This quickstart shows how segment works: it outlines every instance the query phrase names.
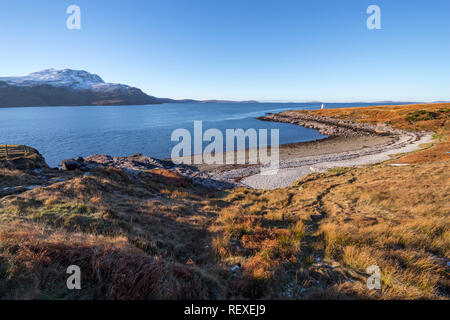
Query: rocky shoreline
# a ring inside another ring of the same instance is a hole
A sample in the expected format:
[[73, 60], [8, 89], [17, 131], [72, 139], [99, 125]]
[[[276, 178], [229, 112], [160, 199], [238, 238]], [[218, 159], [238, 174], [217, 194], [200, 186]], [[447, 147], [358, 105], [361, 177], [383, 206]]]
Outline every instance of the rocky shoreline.
[[[280, 159], [279, 169], [275, 175], [261, 175], [261, 166], [257, 165], [212, 173], [213, 180], [238, 180], [247, 187], [259, 189], [273, 189], [288, 186], [305, 175], [314, 172], [319, 172], [336, 167], [365, 165], [389, 160], [392, 155], [417, 150], [421, 144], [431, 142], [432, 138], [430, 133], [409, 132], [390, 127], [384, 124], [371, 124], [314, 115], [298, 111], [286, 111], [275, 114], [268, 114], [259, 120], [289, 123], [317, 130], [322, 134], [327, 135], [328, 139], [317, 141], [318, 146], [325, 145], [328, 140], [338, 137], [342, 138], [340, 150], [311, 156], [289, 157], [285, 159]], [[383, 136], [388, 138], [382, 143], [370, 146], [364, 146], [355, 150], [352, 146], [352, 139], [365, 136], [370, 140]]]
[[208, 173], [203, 172], [192, 166], [182, 164], [178, 165], [168, 160], [161, 160], [140, 154], [136, 154], [124, 157], [117, 157], [101, 154], [94, 154], [85, 159], [80, 157], [76, 159], [67, 159], [62, 161], [62, 170], [67, 171], [74, 171], [89, 172], [99, 168], [104, 169], [110, 167], [120, 169], [132, 176], [138, 178], [140, 173], [156, 169], [162, 169], [167, 170], [191, 180], [193, 184], [207, 188], [222, 189], [229, 189], [234, 188], [238, 184], [228, 181], [221, 181], [212, 179]]
[[350, 120], [338, 119], [329, 117], [319, 116], [298, 111], [284, 111], [284, 112], [273, 114], [274, 113], [269, 113], [265, 116], [257, 118], [260, 120], [265, 121], [281, 122], [293, 124], [317, 130], [322, 134], [330, 137], [337, 136], [343, 136], [347, 137], [365, 135], [400, 135], [404, 133], [403, 131], [389, 127], [389, 126], [382, 124], [372, 125], [374, 124], [355, 122]]
[[[63, 170], [77, 170], [88, 172], [97, 168], [104, 168], [111, 167], [118, 168], [134, 176], [138, 176], [140, 172], [156, 169], [165, 169], [189, 179], [196, 185], [204, 187], [219, 189], [230, 189], [236, 187], [247, 187], [261, 189], [270, 189], [287, 186], [303, 176], [313, 172], [321, 171], [338, 166], [347, 166], [360, 165], [382, 161], [388, 159], [390, 154], [413, 151], [421, 143], [430, 141], [430, 136], [425, 134], [409, 132], [392, 128], [383, 124], [371, 124], [314, 115], [297, 111], [287, 111], [275, 114], [269, 114], [258, 119], [267, 121], [290, 123], [317, 130], [328, 138], [311, 143], [298, 143], [293, 146], [280, 146], [281, 154], [278, 174], [260, 176], [261, 165], [216, 165], [211, 169], [204, 166], [178, 165], [169, 160], [161, 160], [138, 154], [125, 157], [115, 157], [97, 154], [85, 158], [63, 160]], [[288, 151], [293, 156], [283, 156], [285, 147], [293, 150]], [[360, 140], [365, 138], [367, 142], [363, 145]], [[303, 149], [300, 155], [294, 151]], [[317, 149], [325, 149], [319, 153]], [[331, 151], [330, 144], [334, 145]]]
[[94, 176], [100, 174], [110, 168], [119, 169], [130, 178], [130, 181], [142, 182], [149, 177], [157, 177], [165, 172], [173, 177], [177, 177], [191, 182], [193, 186], [217, 190], [231, 189], [241, 185], [237, 182], [213, 179], [208, 173], [203, 172], [192, 166], [175, 164], [171, 161], [157, 159], [140, 154], [136, 154], [125, 157], [116, 157], [100, 154], [95, 154], [85, 158], [80, 157], [76, 159], [67, 159], [62, 161], [61, 168], [50, 168], [45, 161], [44, 157], [35, 148], [27, 147], [30, 152], [25, 155], [10, 157], [0, 157], [0, 170], [8, 173], [9, 178], [0, 180], [0, 197], [18, 194], [41, 187], [45, 188], [55, 184], [67, 181], [77, 177], [90, 176]]

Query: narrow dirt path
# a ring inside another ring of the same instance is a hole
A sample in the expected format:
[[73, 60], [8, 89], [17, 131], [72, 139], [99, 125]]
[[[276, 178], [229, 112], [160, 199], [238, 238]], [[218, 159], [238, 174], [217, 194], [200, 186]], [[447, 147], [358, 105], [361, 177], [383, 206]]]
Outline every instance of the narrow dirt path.
[[[332, 184], [320, 193], [312, 204], [315, 214], [312, 214], [309, 219], [305, 221], [305, 235], [300, 245], [299, 254], [298, 272], [296, 272], [296, 280], [289, 291], [292, 292], [291, 298], [298, 299], [308, 298], [308, 295], [315, 290], [321, 290], [327, 287], [331, 283], [341, 283], [359, 281], [364, 281], [365, 275], [359, 273], [346, 267], [327, 257], [325, 253], [327, 245], [323, 234], [319, 232], [320, 226], [322, 222], [327, 216], [327, 212], [325, 208], [325, 198], [336, 188], [342, 185], [347, 185], [355, 182], [357, 178], [353, 177], [346, 181], [338, 184]], [[305, 181], [307, 184], [315, 179]]]

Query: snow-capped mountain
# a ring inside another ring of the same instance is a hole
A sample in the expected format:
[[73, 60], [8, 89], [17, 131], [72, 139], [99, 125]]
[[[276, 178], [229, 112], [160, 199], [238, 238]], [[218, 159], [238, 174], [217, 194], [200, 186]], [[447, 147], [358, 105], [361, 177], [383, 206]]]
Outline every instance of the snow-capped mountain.
[[65, 70], [48, 69], [41, 71], [32, 73], [25, 76], [17, 77], [0, 77], [0, 107], [15, 106], [45, 106], [68, 105], [122, 105], [151, 104], [160, 103], [158, 99], [143, 93], [140, 89], [121, 84], [106, 83], [100, 76], [81, 70], [63, 69]]
[[65, 86], [77, 89], [88, 89], [99, 84], [104, 84], [103, 80], [100, 76], [81, 70], [75, 70], [67, 69], [61, 70], [51, 69], [47, 69], [24, 76], [20, 77], [0, 77], [0, 81], [4, 81], [11, 85], [23, 86], [40, 85], [45, 84], [55, 86]]

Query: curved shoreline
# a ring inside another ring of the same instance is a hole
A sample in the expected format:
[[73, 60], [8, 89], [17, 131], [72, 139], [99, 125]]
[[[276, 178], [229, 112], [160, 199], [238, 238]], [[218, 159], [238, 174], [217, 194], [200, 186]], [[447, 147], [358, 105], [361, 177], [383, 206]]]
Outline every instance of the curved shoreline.
[[[279, 169], [271, 175], [261, 175], [261, 165], [249, 165], [222, 170], [202, 168], [199, 169], [209, 171], [212, 179], [222, 181], [239, 181], [242, 186], [258, 189], [273, 189], [290, 186], [293, 182], [310, 173], [324, 171], [330, 168], [360, 166], [389, 160], [391, 155], [409, 152], [419, 149], [419, 145], [433, 141], [430, 133], [424, 133], [410, 132], [392, 128], [383, 124], [376, 125], [313, 115], [295, 111], [287, 111], [276, 114], [270, 114], [265, 117], [260, 118], [261, 120], [291, 123], [318, 130], [323, 134], [331, 136], [325, 139], [316, 141], [317, 148], [327, 148], [326, 142], [334, 138], [341, 138], [341, 144], [342, 150], [315, 155], [305, 155], [284, 158], [280, 156]], [[370, 140], [385, 140], [381, 143], [354, 149], [353, 146], [355, 141], [364, 137]], [[300, 143], [297, 145], [305, 147], [307, 145]], [[280, 150], [287, 147], [283, 144]]]

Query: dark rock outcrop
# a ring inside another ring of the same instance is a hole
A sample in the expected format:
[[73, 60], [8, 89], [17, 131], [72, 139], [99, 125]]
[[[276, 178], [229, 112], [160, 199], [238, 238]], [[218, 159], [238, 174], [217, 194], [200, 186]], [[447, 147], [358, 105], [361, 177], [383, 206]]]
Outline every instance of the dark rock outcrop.
[[62, 169], [68, 171], [79, 170], [84, 172], [88, 172], [100, 168], [106, 168], [111, 167], [120, 169], [134, 177], [138, 178], [140, 173], [144, 172], [149, 173], [150, 170], [157, 169], [165, 169], [187, 178], [192, 181], [193, 184], [209, 188], [222, 189], [234, 188], [236, 185], [227, 181], [220, 181], [212, 179], [208, 173], [199, 171], [198, 169], [192, 166], [182, 164], [178, 165], [175, 164], [171, 161], [162, 160], [142, 155], [143, 154], [137, 154], [126, 157], [114, 157], [107, 155], [99, 154], [95, 154], [85, 158], [63, 160], [62, 165]]
[[0, 163], [0, 168], [4, 168], [12, 170], [16, 169], [19, 170], [26, 170], [45, 169], [49, 168], [44, 158], [36, 149], [26, 146], [8, 146], [9, 151], [7, 157], [6, 152], [6, 148], [4, 145], [0, 145]]

